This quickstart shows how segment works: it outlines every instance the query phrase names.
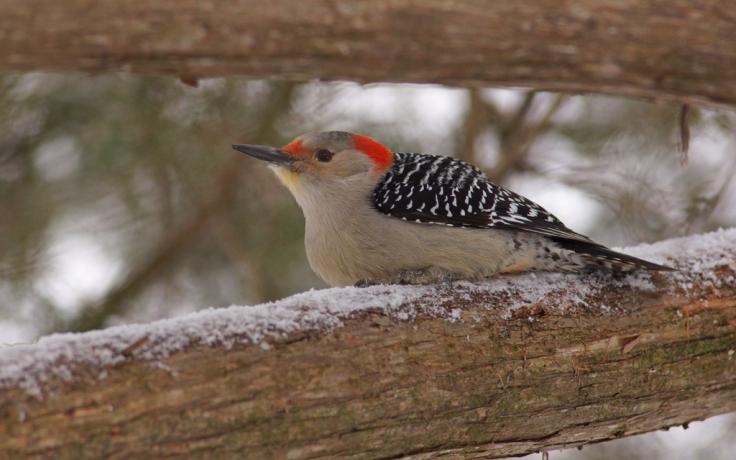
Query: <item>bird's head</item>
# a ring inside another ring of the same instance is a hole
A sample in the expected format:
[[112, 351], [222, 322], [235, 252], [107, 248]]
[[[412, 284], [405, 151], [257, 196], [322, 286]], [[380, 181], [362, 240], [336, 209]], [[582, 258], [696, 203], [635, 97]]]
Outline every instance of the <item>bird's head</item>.
[[367, 136], [338, 131], [308, 133], [300, 136], [281, 148], [260, 145], [236, 144], [233, 148], [252, 157], [269, 162], [273, 170], [279, 178], [295, 196], [303, 192], [303, 188], [324, 187], [358, 181], [369, 182], [376, 182], [394, 162], [394, 155], [388, 148]]

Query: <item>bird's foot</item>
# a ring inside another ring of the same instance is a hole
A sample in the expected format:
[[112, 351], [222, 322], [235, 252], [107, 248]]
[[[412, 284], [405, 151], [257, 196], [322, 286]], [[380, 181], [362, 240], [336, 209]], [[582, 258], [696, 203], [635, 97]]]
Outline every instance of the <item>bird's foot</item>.
[[426, 269], [408, 270], [404, 270], [384, 278], [376, 279], [360, 279], [353, 285], [356, 287], [367, 287], [381, 284], [410, 285], [444, 284], [448, 285], [455, 281], [463, 278], [459, 275], [436, 267], [431, 267]]
[[372, 280], [366, 279], [361, 279], [354, 283], [354, 287], [363, 288], [375, 285], [380, 283], [378, 283]]
[[458, 275], [443, 269], [431, 267], [430, 268], [418, 270], [408, 270], [402, 271], [391, 277], [389, 282], [392, 284], [413, 285], [440, 284], [449, 284], [458, 279], [459, 279]]

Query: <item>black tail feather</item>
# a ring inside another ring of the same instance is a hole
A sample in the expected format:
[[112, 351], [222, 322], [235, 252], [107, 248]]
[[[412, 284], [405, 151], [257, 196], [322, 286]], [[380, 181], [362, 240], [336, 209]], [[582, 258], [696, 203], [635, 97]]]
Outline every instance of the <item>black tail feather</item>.
[[586, 261], [589, 259], [591, 266], [601, 266], [612, 270], [629, 271], [640, 269], [655, 271], [673, 271], [675, 269], [614, 251], [606, 247], [593, 242], [587, 242], [562, 238], [552, 238], [563, 248], [572, 251], [585, 257]]

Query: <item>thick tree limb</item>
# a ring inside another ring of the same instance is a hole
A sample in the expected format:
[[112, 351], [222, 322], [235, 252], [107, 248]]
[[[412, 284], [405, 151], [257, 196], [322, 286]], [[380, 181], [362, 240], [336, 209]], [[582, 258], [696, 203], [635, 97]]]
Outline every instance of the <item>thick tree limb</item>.
[[649, 431], [736, 410], [736, 230], [687, 238], [629, 252], [678, 266], [681, 272], [620, 278], [545, 274], [502, 278], [485, 284], [436, 287], [386, 287], [336, 289], [303, 294], [269, 305], [213, 310], [174, 320], [87, 333], [52, 336], [36, 344], [0, 349], [0, 457], [109, 458], [195, 457], [302, 458], [322, 457], [391, 458], [396, 456], [490, 458], [586, 444]]
[[235, 0], [224, 2], [193, 0], [162, 0], [155, 2], [121, 2], [117, 0], [6, 0], [0, 3], [0, 70], [52, 70], [98, 72], [124, 70], [136, 73], [174, 75], [190, 82], [201, 76], [236, 75], [259, 77], [346, 79], [358, 81], [435, 82], [457, 85], [509, 85], [551, 90], [597, 92], [715, 105], [736, 103], [736, 48], [732, 46], [736, 24], [736, 4], [729, 0], [570, 0], [529, 0], [510, 2], [471, 0], [386, 0], [380, 1], [334, 0]]

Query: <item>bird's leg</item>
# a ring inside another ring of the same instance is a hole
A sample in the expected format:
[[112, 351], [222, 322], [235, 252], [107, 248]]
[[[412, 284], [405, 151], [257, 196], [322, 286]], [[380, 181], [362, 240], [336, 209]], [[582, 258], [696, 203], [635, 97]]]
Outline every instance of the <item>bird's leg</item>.
[[441, 284], [447, 284], [457, 280], [462, 279], [462, 277], [456, 273], [432, 266], [424, 269], [410, 270], [403, 270], [384, 278], [372, 279], [360, 279], [353, 285], [356, 287], [366, 287], [381, 284], [414, 285]]
[[372, 286], [380, 283], [367, 279], [360, 279], [354, 283], [354, 287], [362, 288]]
[[399, 284], [420, 285], [446, 283], [459, 279], [458, 275], [440, 268], [432, 266], [424, 269], [414, 270], [408, 270], [402, 271], [390, 278], [389, 282], [393, 284]]

